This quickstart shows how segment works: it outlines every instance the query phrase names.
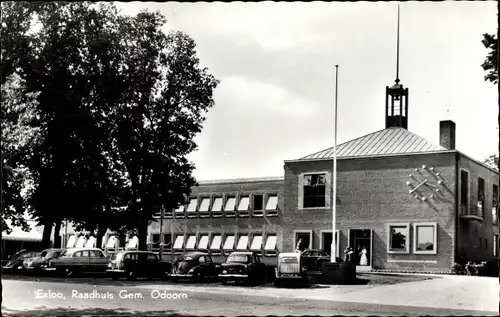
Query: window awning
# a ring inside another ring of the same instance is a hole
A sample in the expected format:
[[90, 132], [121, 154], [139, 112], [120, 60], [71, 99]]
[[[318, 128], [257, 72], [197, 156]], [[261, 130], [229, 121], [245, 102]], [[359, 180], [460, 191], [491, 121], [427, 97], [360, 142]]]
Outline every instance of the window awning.
[[183, 205], [179, 206], [175, 211], [176, 213], [180, 213], [184, 212], [185, 208], [185, 206]]
[[190, 201], [190, 202], [187, 209], [188, 212], [195, 212], [197, 207], [197, 202], [199, 201], [195, 198], [192, 198]]
[[71, 235], [68, 240], [66, 247], [67, 248], [73, 248], [75, 246], [76, 242], [76, 237], [77, 239], [76, 235]]
[[136, 236], [134, 236], [130, 238], [127, 244], [127, 249], [134, 249], [138, 248], [138, 237]]
[[268, 251], [274, 251], [276, 247], [277, 237], [274, 235], [268, 235], [267, 238], [265, 246], [265, 250]]
[[263, 239], [262, 235], [255, 235], [253, 238], [251, 245], [251, 250], [261, 250]]
[[84, 237], [86, 236], [80, 236], [77, 241], [76, 245], [74, 246], [77, 248], [84, 248], [86, 244], [86, 240], [88, 240]]
[[237, 246], [237, 250], [246, 250], [248, 247], [249, 237], [246, 235], [242, 236], [240, 236], [239, 239]]
[[186, 249], [195, 249], [196, 241], [196, 235], [189, 235], [186, 244]]
[[[199, 241], [198, 245], [198, 249], [206, 250], [208, 248], [209, 236], [207, 235], [202, 235]], [[220, 248], [220, 243], [219, 241], [219, 247], [217, 248]]]
[[212, 250], [216, 250], [220, 249], [221, 245], [221, 235], [214, 235], [212, 239], [212, 241], [210, 249]]
[[112, 235], [114, 236], [109, 236], [108, 240], [106, 244], [106, 248], [116, 248], [116, 244], [118, 240], [117, 240], [116, 236]]
[[276, 196], [269, 196], [266, 206], [266, 210], [276, 210], [277, 208], [278, 197]]
[[86, 243], [85, 247], [88, 248], [95, 248], [96, 244], [96, 238], [94, 237], [89, 237], [89, 238], [86, 242]]
[[220, 197], [216, 197], [218, 198], [215, 198], [212, 208], [212, 211], [222, 211], [222, 198]]
[[235, 236], [233, 235], [227, 235], [225, 240], [223, 249], [226, 250], [233, 250], [234, 248], [235, 240]]
[[234, 197], [230, 197], [229, 199], [228, 197], [225, 207], [224, 211], [234, 211], [235, 209], [236, 198]]
[[183, 249], [184, 243], [184, 236], [177, 236], [175, 241], [174, 246], [173, 248], [176, 249]]
[[245, 211], [249, 209], [249, 197], [241, 197], [240, 200], [238, 207], [238, 210], [241, 211]]
[[2, 240], [11, 241], [22, 241], [37, 242], [41, 242], [42, 240], [42, 232], [38, 232], [37, 229], [36, 223], [33, 221], [28, 221], [28, 223], [30, 227], [30, 231], [26, 232], [21, 229], [21, 227], [12, 227], [12, 231], [10, 234], [2, 233]]
[[201, 212], [205, 212], [209, 211], [210, 198], [203, 198], [203, 199], [200, 205], [199, 211]]

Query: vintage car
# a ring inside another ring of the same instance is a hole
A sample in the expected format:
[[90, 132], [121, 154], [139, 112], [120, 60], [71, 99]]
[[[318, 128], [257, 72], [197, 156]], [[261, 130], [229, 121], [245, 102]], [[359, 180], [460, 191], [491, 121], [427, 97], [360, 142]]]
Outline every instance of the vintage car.
[[218, 275], [224, 285], [229, 281], [242, 281], [258, 285], [261, 284], [266, 284], [267, 279], [266, 276], [266, 265], [260, 261], [259, 256], [254, 252], [232, 252], [227, 258], [225, 262], [221, 266], [221, 273]]
[[301, 253], [297, 252], [293, 253], [279, 253], [278, 258], [277, 266], [275, 270], [275, 276], [274, 283], [277, 287], [285, 283], [283, 282], [298, 282], [308, 284], [307, 271], [303, 264]]
[[70, 249], [66, 249], [56, 258], [48, 261], [47, 265], [44, 268], [42, 265], [42, 269], [48, 272], [54, 272], [68, 277], [77, 275], [83, 273], [105, 273], [108, 265], [109, 260], [101, 249], [94, 248], [74, 248]]
[[134, 280], [138, 277], [145, 277], [149, 280], [156, 278], [162, 278], [169, 275], [172, 267], [171, 263], [161, 261], [155, 253], [147, 251], [121, 251], [111, 255], [106, 272], [113, 280], [117, 280], [123, 277], [125, 277], [130, 280]]
[[[327, 253], [322, 250], [312, 249], [305, 249], [301, 255], [303, 264], [309, 274], [321, 274], [323, 270], [324, 263], [330, 263], [331, 259]], [[336, 262], [343, 262], [342, 258], [336, 257]]]
[[40, 252], [36, 251], [20, 250], [13, 255], [9, 257], [7, 262], [3, 268], [2, 268], [5, 273], [23, 273], [25, 272], [25, 268], [23, 264], [24, 260], [30, 258], [38, 256]]
[[24, 259], [23, 264], [24, 268], [27, 273], [42, 273], [42, 267], [47, 265], [48, 261], [58, 257], [65, 249], [58, 249], [52, 248], [48, 249], [42, 251], [41, 253], [36, 256]]
[[193, 279], [197, 281], [204, 279], [209, 279], [216, 278], [218, 274], [218, 266], [213, 262], [211, 257], [208, 253], [198, 252], [188, 252], [178, 258], [173, 265], [172, 272], [170, 276], [171, 280], [175, 282], [180, 279]]

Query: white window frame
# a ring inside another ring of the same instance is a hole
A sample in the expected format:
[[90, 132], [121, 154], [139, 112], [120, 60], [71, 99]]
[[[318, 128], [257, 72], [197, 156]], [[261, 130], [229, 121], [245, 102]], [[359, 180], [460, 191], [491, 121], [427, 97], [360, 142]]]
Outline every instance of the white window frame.
[[[237, 200], [237, 196], [235, 195], [227, 195], [223, 205], [223, 209], [224, 215], [226, 218], [235, 218], [236, 216]], [[226, 210], [227, 205], [230, 199], [234, 199], [234, 206], [232, 210]]]
[[[340, 230], [336, 230], [336, 233], [337, 239], [335, 247], [336, 249], [336, 257], [340, 257]], [[331, 230], [320, 230], [320, 244], [319, 249], [323, 250], [324, 248], [323, 244], [324, 244], [323, 238], [323, 234], [326, 233], [330, 233], [333, 231]], [[333, 239], [335, 238], [334, 236]]]
[[[251, 202], [252, 216], [255, 217], [262, 217], [264, 216], [265, 204], [264, 205], [265, 199], [265, 195], [263, 194], [258, 193], [256, 194], [251, 195]], [[258, 210], [255, 210], [255, 196], [261, 196], [262, 198], [262, 209]]]
[[[275, 217], [278, 215], [279, 197], [277, 193], [272, 193], [274, 194], [267, 194], [265, 198], [266, 198], [265, 203], [264, 210], [265, 208], [265, 213], [267, 217]], [[268, 209], [267, 206], [271, 197], [276, 197], [276, 208], [274, 209]]]
[[[277, 256], [277, 247], [278, 241], [277, 239], [278, 237], [276, 233], [270, 233], [265, 235], [265, 241], [263, 241], [263, 245], [264, 255], [267, 256]], [[266, 249], [266, 247], [268, 239], [270, 236], [274, 236], [276, 238], [275, 247], [273, 250], [269, 249]]]
[[[215, 255], [219, 255], [223, 252], [221, 250], [223, 246], [223, 239], [224, 235], [222, 234], [216, 233], [210, 235], [209, 244], [209, 248], [210, 254]], [[217, 249], [212, 249], [213, 241], [216, 236], [219, 236], [220, 238], [219, 248]]]
[[[437, 233], [438, 229], [437, 222], [420, 222], [416, 223], [413, 223], [413, 253], [416, 254], [437, 254], [438, 241], [438, 237]], [[434, 231], [434, 237], [433, 235], [434, 243], [434, 250], [430, 251], [425, 251], [417, 250], [417, 246], [418, 242], [417, 239], [418, 227], [433, 227]]]
[[[189, 202], [186, 208], [187, 216], [189, 218], [197, 218], [198, 216], [198, 207], [199, 201], [198, 197], [190, 197]], [[191, 206], [192, 201], [196, 201], [196, 205], [194, 206], [194, 210], [189, 211], [189, 206]]]
[[[322, 210], [331, 208], [332, 192], [329, 188], [332, 188], [332, 179], [333, 177], [331, 172], [326, 170], [321, 171], [314, 171], [302, 173], [298, 175], [298, 210]], [[318, 175], [323, 173], [325, 176], [325, 207], [310, 207], [304, 208], [304, 175]]]
[[[233, 233], [223, 234], [224, 239], [221, 242], [222, 246], [222, 250], [224, 254], [224, 255], [228, 255], [234, 251], [236, 247], [237, 241], [237, 235]], [[233, 244], [232, 249], [226, 249], [225, 247], [226, 241], [229, 236], [232, 236], [233, 238]]]
[[[411, 239], [410, 230], [410, 223], [387, 223], [386, 229], [387, 231], [387, 253], [390, 254], [409, 254], [410, 252], [410, 237]], [[390, 246], [391, 244], [391, 227], [406, 227], [407, 233], [405, 245], [405, 249], [403, 250], [391, 250]]]
[[[213, 201], [211, 207], [212, 213], [212, 217], [215, 218], [219, 218], [223, 217], [224, 207], [224, 198], [221, 196], [215, 196], [214, 198], [213, 196]], [[217, 199], [220, 199], [221, 203], [220, 208], [220, 210], [214, 210], [214, 208], [213, 208]]]
[[[250, 211], [250, 195], [241, 195], [238, 200], [237, 210], [238, 214], [238, 217], [249, 217]], [[240, 209], [240, 205], [241, 205], [243, 199], [247, 198], [245, 199], [248, 199], [247, 209]]]
[[[207, 196], [201, 196], [200, 198], [199, 211], [198, 211], [200, 218], [209, 218], [210, 216], [211, 198]], [[203, 202], [208, 200], [208, 203], [207, 210], [202, 210]]]
[[[240, 251], [248, 251], [250, 246], [250, 234], [238, 234], [237, 237], [238, 238], [235, 245], [235, 250]], [[243, 249], [239, 249], [238, 247], [240, 243], [240, 240], [244, 237], [246, 237], [247, 241], [246, 246], [247, 247]]]
[[291, 252], [295, 252], [297, 244], [297, 233], [308, 233], [310, 237], [310, 239], [309, 246], [304, 249], [313, 249], [313, 230], [303, 230], [298, 229], [300, 230], [294, 230], [293, 233], [293, 251]]

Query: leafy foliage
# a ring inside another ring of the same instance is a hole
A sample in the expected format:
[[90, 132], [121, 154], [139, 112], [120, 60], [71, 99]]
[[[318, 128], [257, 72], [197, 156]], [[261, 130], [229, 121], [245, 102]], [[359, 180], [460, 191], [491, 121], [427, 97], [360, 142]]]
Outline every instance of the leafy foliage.
[[481, 66], [487, 73], [484, 79], [487, 81], [493, 82], [494, 84], [498, 84], [498, 41], [495, 35], [486, 33], [483, 36], [482, 44], [488, 49], [488, 54], [484, 62]]
[[492, 154], [494, 155], [490, 155], [486, 160], [485, 158], [484, 163], [491, 167], [492, 168], [498, 171], [499, 164], [499, 160], [498, 155]]

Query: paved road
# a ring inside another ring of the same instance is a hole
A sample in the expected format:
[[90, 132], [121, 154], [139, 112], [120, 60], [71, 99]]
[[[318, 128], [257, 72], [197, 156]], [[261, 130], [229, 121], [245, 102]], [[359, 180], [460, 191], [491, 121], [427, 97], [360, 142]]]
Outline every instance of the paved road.
[[3, 316], [58, 316], [112, 315], [159, 316], [224, 315], [228, 316], [241, 315], [383, 315], [391, 316], [398, 315], [496, 315], [492, 312], [416, 307], [401, 305], [388, 305], [354, 302], [357, 292], [376, 291], [378, 287], [387, 287], [387, 285], [363, 285], [337, 286], [334, 290], [339, 299], [351, 297], [348, 301], [339, 301], [332, 297], [332, 288], [319, 286], [311, 288], [282, 289], [266, 286], [257, 287], [225, 286], [217, 284], [196, 284], [190, 283], [174, 284], [163, 281], [112, 281], [108, 279], [90, 278], [71, 279], [47, 278], [14, 278], [3, 275], [3, 299], [2, 308]]

